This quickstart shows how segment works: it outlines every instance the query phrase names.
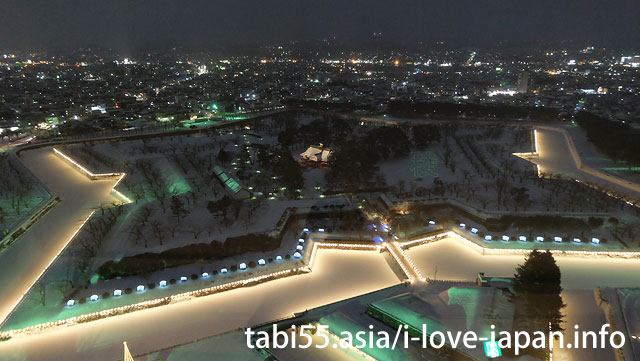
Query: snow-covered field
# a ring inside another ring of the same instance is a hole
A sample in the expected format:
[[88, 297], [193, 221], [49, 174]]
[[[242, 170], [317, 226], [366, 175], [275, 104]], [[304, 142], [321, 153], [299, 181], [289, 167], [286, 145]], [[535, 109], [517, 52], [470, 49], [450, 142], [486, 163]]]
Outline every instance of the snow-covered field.
[[55, 156], [49, 148], [26, 152], [22, 155], [22, 159], [32, 172], [55, 194], [61, 198], [61, 202], [45, 215], [6, 250], [0, 254], [0, 319], [4, 319], [7, 314], [47, 266], [66, 244], [75, 231], [91, 212], [93, 208], [104, 202], [116, 201], [109, 193], [114, 180], [90, 181], [72, 167]]
[[[54, 320], [67, 313], [64, 307], [67, 299], [80, 299], [168, 279], [219, 269], [244, 261], [274, 258], [294, 250], [297, 239], [295, 234], [286, 236], [280, 249], [271, 252], [247, 254], [207, 264], [194, 264], [148, 274], [107, 281], [100, 281], [94, 273], [104, 262], [147, 252], [158, 252], [177, 247], [251, 233], [269, 233], [287, 207], [308, 207], [332, 202], [332, 198], [321, 198], [327, 183], [325, 177], [328, 169], [304, 168], [305, 185], [293, 200], [278, 184], [281, 180], [272, 170], [259, 167], [261, 152], [279, 143], [283, 125], [271, 118], [249, 127], [223, 130], [189, 136], [174, 136], [115, 142], [86, 143], [64, 147], [63, 151], [91, 170], [97, 172], [125, 171], [127, 175], [117, 188], [135, 201], [115, 213], [106, 206], [98, 211], [85, 229], [45, 276], [46, 284], [32, 290], [10, 324], [27, 326], [29, 319]], [[407, 157], [381, 163], [378, 182], [391, 187], [388, 196], [395, 200], [429, 201], [440, 198], [452, 199], [482, 210], [499, 214], [538, 214], [550, 211], [561, 214], [570, 210], [574, 214], [612, 210], [617, 203], [590, 188], [568, 181], [538, 178], [532, 165], [511, 153], [531, 151], [533, 147], [530, 129], [522, 127], [499, 127], [490, 125], [440, 127], [440, 140], [430, 142]], [[222, 216], [207, 209], [210, 201], [219, 201], [227, 192], [212, 176], [212, 168], [220, 165], [248, 189], [259, 190], [269, 197], [237, 203], [237, 211], [229, 210]], [[135, 302], [139, 297], [128, 296], [119, 299], [101, 300], [97, 304], [77, 305], [71, 316], [83, 309], [91, 312]], [[604, 228], [583, 237], [608, 237], [611, 241], [598, 248], [618, 250], [625, 249], [611, 238]], [[304, 140], [294, 139], [288, 148], [293, 158], [308, 146]], [[168, 200], [174, 196], [179, 197], [184, 205], [185, 214], [176, 216]], [[284, 122], [295, 122], [302, 127], [309, 126], [313, 117], [300, 115]], [[362, 136], [378, 127], [356, 126], [354, 136]], [[502, 244], [494, 242], [488, 247], [520, 247], [520, 243]], [[425, 154], [430, 164], [420, 163]], [[572, 244], [563, 245], [571, 249], [578, 247]], [[405, 129], [409, 136], [413, 130]], [[510, 230], [517, 234], [523, 230]]]
[[615, 162], [599, 152], [597, 148], [588, 140], [585, 131], [580, 127], [576, 125], [568, 125], [565, 128], [570, 134], [582, 160], [585, 165], [605, 172], [613, 175], [636, 183], [640, 183], [640, 169], [631, 169], [628, 165]]
[[[200, 360], [239, 361], [263, 361], [264, 357], [260, 355], [257, 351], [247, 348], [246, 343], [246, 336], [241, 331], [236, 331], [212, 337], [192, 343], [152, 353], [141, 357], [137, 357], [136, 360], [143, 361], [154, 361], [158, 360], [169, 361]], [[131, 350], [135, 355], [137, 350]]]
[[251, 287], [243, 288], [164, 306], [68, 327], [55, 329], [26, 337], [19, 337], [0, 343], [0, 353], [4, 360], [114, 360], [121, 356], [122, 341], [126, 340], [135, 353], [146, 353], [242, 327], [258, 324], [290, 315], [295, 312], [299, 312], [397, 284], [399, 280], [383, 256], [376, 252], [364, 251], [319, 250], [311, 273], [272, 281]]
[[[305, 168], [301, 190], [284, 189], [285, 177], [275, 169], [258, 167], [260, 157], [278, 157], [287, 155], [265, 150], [277, 146], [283, 126], [275, 120], [267, 120], [248, 129], [241, 128], [196, 135], [82, 144], [65, 147], [64, 151], [94, 172], [124, 171], [128, 175], [117, 188], [134, 201], [114, 216], [109, 208], [114, 199], [108, 194], [113, 181], [90, 181], [45, 149], [27, 152], [22, 156], [30, 169], [63, 201], [42, 219], [0, 258], [1, 301], [0, 316], [8, 312], [93, 208], [97, 210], [91, 222], [44, 277], [42, 285], [33, 288], [12, 322], [16, 326], [46, 320], [63, 308], [63, 302], [71, 296], [80, 297], [194, 273], [293, 251], [299, 230], [286, 233], [281, 250], [240, 255], [206, 265], [197, 264], [106, 282], [98, 280], [94, 272], [103, 262], [146, 252], [159, 252], [176, 247], [257, 232], [271, 232], [287, 207], [305, 208], [335, 202], [348, 206], [345, 196], [326, 196], [328, 168]], [[119, 354], [122, 340], [127, 338], [137, 354], [266, 321], [399, 283], [384, 257], [372, 252], [336, 251], [321, 250], [313, 272], [193, 300], [0, 342], [0, 354], [11, 360], [36, 359], [64, 359], [109, 359]], [[631, 234], [635, 215], [632, 208], [582, 184], [569, 180], [538, 178], [533, 165], [511, 153], [532, 151], [530, 131], [524, 127], [471, 126], [441, 128], [441, 139], [404, 156], [381, 162], [370, 184], [387, 188], [389, 197], [395, 201], [425, 201], [448, 198], [493, 214], [571, 214], [578, 217], [613, 215], [621, 219], [619, 235]], [[523, 256], [484, 256], [451, 239], [406, 250], [424, 276], [438, 279], [473, 280], [478, 272], [510, 277]], [[564, 288], [582, 290], [597, 286], [638, 287], [639, 259], [580, 258], [559, 256]], [[265, 195], [224, 207], [209, 211], [210, 202], [220, 201], [227, 191], [214, 177], [213, 166], [221, 166], [245, 188]], [[542, 138], [544, 167], [567, 167], [566, 145], [557, 145], [557, 138]], [[287, 149], [293, 160], [310, 144], [306, 139], [295, 139]], [[361, 126], [352, 135], [362, 136], [376, 127]], [[180, 198], [183, 208], [176, 214], [171, 197]], [[606, 220], [600, 232], [607, 232], [618, 223]], [[311, 116], [291, 120], [303, 125], [310, 124]], [[114, 303], [112, 299], [95, 305], [96, 311]], [[607, 248], [624, 249], [619, 243], [609, 243]], [[196, 288], [198, 281], [187, 283]], [[296, 229], [307, 225], [303, 220]]]
[[11, 155], [7, 153], [0, 153], [0, 240], [7, 236], [35, 211], [41, 206], [45, 204], [50, 198], [49, 194], [23, 165]]
[[[640, 197], [640, 185], [633, 183], [628, 180], [622, 178], [596, 174], [588, 171], [590, 169], [579, 169], [572, 154], [572, 150], [565, 138], [563, 133], [559, 131], [550, 129], [540, 129], [538, 132], [538, 146], [539, 156], [532, 161], [538, 163], [543, 173], [566, 175], [571, 178], [601, 186], [608, 190], [622, 195], [631, 200], [637, 201]], [[574, 155], [580, 158], [580, 150], [576, 147], [579, 153]], [[582, 150], [586, 146], [582, 144]]]
[[[483, 255], [457, 238], [448, 237], [442, 240], [429, 244], [413, 247], [405, 251], [425, 277], [447, 280], [454, 280], [475, 281], [477, 274], [482, 271], [488, 276], [513, 277], [517, 265], [524, 263], [524, 256], [510, 255]], [[626, 259], [592, 256], [579, 257], [575, 256], [556, 255], [556, 260], [562, 272], [562, 285], [565, 290], [591, 290], [599, 286], [620, 287], [640, 287], [640, 280], [637, 276], [640, 272], [640, 259]]]

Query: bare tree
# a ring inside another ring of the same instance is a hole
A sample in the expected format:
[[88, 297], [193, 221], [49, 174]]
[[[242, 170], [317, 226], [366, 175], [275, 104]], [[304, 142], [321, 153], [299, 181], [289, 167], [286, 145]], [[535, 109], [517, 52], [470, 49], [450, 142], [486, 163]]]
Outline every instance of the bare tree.
[[155, 220], [150, 223], [150, 224], [152, 228], [154, 235], [158, 240], [160, 245], [163, 245], [163, 240], [164, 242], [165, 236], [164, 229], [159, 221]]

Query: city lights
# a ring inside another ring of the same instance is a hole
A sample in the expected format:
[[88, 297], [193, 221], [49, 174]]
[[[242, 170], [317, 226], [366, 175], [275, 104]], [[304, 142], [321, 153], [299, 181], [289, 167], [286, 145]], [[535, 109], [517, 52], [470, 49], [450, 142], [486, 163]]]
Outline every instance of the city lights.
[[[191, 24], [217, 13], [230, 22], [205, 21], [210, 31], [173, 26], [170, 32], [127, 33], [185, 17], [137, 2], [105, 23], [101, 15], [114, 13], [87, 3], [86, 19], [103, 30], [74, 36], [49, 25], [46, 35], [37, 25], [43, 18], [29, 9], [6, 5], [11, 30], [5, 52], [0, 58], [0, 285], [0, 359], [16, 357], [27, 361], [111, 359], [123, 359], [318, 359], [497, 359], [518, 356], [493, 329], [513, 331], [522, 326], [560, 332], [568, 340], [572, 331], [596, 329], [601, 322], [627, 338], [619, 350], [545, 344], [524, 356], [532, 359], [597, 361], [613, 358], [632, 360], [638, 350], [640, 243], [639, 131], [640, 53], [634, 41], [636, 24], [619, 14], [634, 14], [629, 5], [609, 4], [601, 9], [554, 4], [553, 17], [545, 6], [530, 1], [516, 17], [495, 4], [479, 4], [475, 22], [465, 21], [457, 7], [433, 12], [424, 3], [394, 4], [392, 13], [372, 2], [362, 16], [321, 26], [306, 20], [363, 10], [352, 4], [304, 6], [277, 5], [233, 7], [207, 3], [188, 13]], [[65, 3], [47, 19], [56, 24], [77, 24], [79, 15]], [[445, 336], [451, 330], [481, 334], [475, 349]], [[265, 343], [242, 333], [277, 327], [284, 331]], [[432, 340], [424, 345], [409, 336], [431, 335], [442, 331], [440, 352]], [[276, 347], [283, 339], [300, 341], [309, 337], [309, 349]], [[343, 342], [360, 331], [371, 338], [362, 347]], [[263, 18], [275, 14], [288, 21], [265, 30]], [[614, 23], [617, 31], [598, 31]], [[549, 31], [535, 31], [543, 22]], [[221, 32], [226, 23], [238, 25]]]

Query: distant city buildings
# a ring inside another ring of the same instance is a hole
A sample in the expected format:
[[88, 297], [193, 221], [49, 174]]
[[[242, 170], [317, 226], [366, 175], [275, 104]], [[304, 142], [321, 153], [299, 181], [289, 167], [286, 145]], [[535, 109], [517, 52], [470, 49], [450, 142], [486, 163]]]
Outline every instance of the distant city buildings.
[[528, 70], [523, 70], [525, 71], [521, 71], [518, 75], [517, 86], [517, 92], [521, 94], [526, 94], [530, 91], [531, 79]]
[[627, 66], [636, 67], [640, 67], [640, 55], [635, 55], [633, 56], [625, 56], [621, 57], [621, 59], [620, 63]]
[[[293, 44], [265, 47], [259, 56], [233, 56], [222, 58], [214, 54], [162, 53], [139, 55], [97, 54], [86, 50], [66, 56], [12, 52], [0, 56], [0, 134], [14, 136], [33, 133], [41, 138], [117, 130], [131, 130], [238, 117], [272, 110], [302, 106], [372, 115], [387, 114], [388, 103], [396, 101], [466, 104], [497, 104], [555, 109], [568, 120], [575, 111], [587, 110], [614, 120], [640, 124], [640, 57], [637, 53], [590, 47], [544, 49], [536, 47], [505, 51], [424, 46], [414, 51], [334, 51], [328, 43], [319, 44], [313, 53], [301, 51]], [[57, 117], [57, 125], [47, 121]]]

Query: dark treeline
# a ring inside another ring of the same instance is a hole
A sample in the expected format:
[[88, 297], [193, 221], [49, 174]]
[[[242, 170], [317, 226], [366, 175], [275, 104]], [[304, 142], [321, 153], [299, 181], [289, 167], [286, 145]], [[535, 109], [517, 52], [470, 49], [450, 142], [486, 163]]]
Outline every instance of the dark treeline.
[[601, 151], [615, 160], [627, 162], [632, 166], [640, 166], [640, 132], [634, 131], [626, 124], [615, 122], [589, 112], [582, 111], [576, 114], [576, 121], [586, 132], [588, 139]]
[[[379, 162], [400, 158], [409, 154], [411, 147], [411, 143], [405, 129], [398, 127], [389, 127], [385, 126], [369, 130], [365, 136], [353, 136], [346, 141], [337, 144], [332, 160], [330, 171], [327, 177], [328, 183], [352, 183], [369, 182], [376, 178]], [[434, 132], [438, 131], [436, 127]]]
[[355, 103], [349, 102], [342, 102], [340, 103], [323, 101], [321, 100], [290, 100], [286, 102], [286, 105], [293, 109], [298, 108], [313, 109], [317, 110], [330, 111], [347, 112], [351, 112], [355, 111], [359, 109], [372, 110], [371, 107], [365, 107], [359, 106]]
[[209, 262], [250, 252], [266, 252], [276, 250], [280, 245], [280, 239], [261, 234], [249, 234], [247, 235], [229, 238], [223, 243], [215, 240], [210, 243], [198, 243], [170, 249], [160, 253], [146, 253], [125, 257], [118, 261], [109, 260], [99, 267], [98, 273], [102, 279], [111, 279], [119, 277], [125, 277], [142, 274], [147, 274], [169, 268], [200, 262]]
[[527, 119], [535, 121], [555, 121], [560, 118], [561, 112], [557, 109], [541, 107], [524, 107], [498, 104], [494, 105], [472, 104], [460, 104], [440, 102], [420, 102], [398, 101], [391, 101], [388, 105], [388, 111], [390, 115], [401, 117], [432, 117], [455, 118], [463, 117], [480, 118], [486, 118], [512, 120], [517, 119]]

